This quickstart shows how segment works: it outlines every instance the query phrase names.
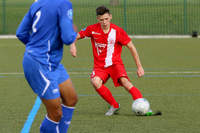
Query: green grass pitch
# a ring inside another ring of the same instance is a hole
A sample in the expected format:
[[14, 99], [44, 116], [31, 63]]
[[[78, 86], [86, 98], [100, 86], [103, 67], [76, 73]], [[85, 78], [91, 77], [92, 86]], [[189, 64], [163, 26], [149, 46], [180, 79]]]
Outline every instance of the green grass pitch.
[[[147, 98], [150, 102], [153, 110], [161, 110], [164, 114], [161, 116], [147, 117], [136, 117], [131, 110], [132, 99], [130, 95], [121, 87], [115, 89], [111, 79], [105, 85], [110, 88], [114, 96], [121, 105], [121, 109], [119, 114], [114, 116], [108, 117], [104, 116], [104, 114], [107, 110], [108, 106], [97, 94], [92, 87], [89, 80], [89, 75], [92, 69], [93, 61], [92, 51], [90, 43], [87, 39], [79, 41], [77, 44], [78, 52], [78, 57], [76, 58], [71, 57], [69, 53], [69, 47], [66, 46], [64, 52], [63, 63], [67, 69], [79, 95], [79, 101], [76, 107], [69, 131], [69, 133], [195, 133], [200, 132], [200, 117], [199, 112], [200, 108], [199, 104], [200, 98], [200, 89], [199, 85], [200, 77], [200, 55], [199, 51], [200, 47], [200, 39], [139, 39], [133, 40], [136, 46], [146, 73], [144, 77], [139, 79], [136, 75], [136, 68], [133, 60], [127, 48], [123, 48], [122, 56], [129, 76], [133, 84], [140, 89], [145, 98]], [[19, 133], [21, 130], [34, 103], [36, 96], [29, 87], [23, 75], [22, 62], [24, 47], [20, 42], [15, 39], [1, 39], [0, 42], [0, 123], [0, 133]], [[38, 133], [40, 124], [46, 112], [45, 111], [44, 106], [41, 106], [32, 125], [30, 133]]]

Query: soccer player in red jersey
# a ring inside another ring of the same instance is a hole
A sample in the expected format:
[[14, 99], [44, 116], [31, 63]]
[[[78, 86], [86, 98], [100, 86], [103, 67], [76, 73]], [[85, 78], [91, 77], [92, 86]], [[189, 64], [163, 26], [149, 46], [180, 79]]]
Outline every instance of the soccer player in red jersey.
[[[77, 36], [77, 40], [90, 36], [93, 49], [94, 62], [94, 66], [93, 71], [91, 75], [91, 82], [97, 92], [106, 102], [110, 104], [111, 107], [105, 115], [110, 116], [114, 114], [118, 111], [120, 107], [119, 103], [115, 100], [110, 91], [105, 85], [106, 81], [111, 77], [113, 81], [115, 86], [123, 86], [132, 96], [133, 100], [140, 99], [138, 98], [143, 98], [141, 92], [137, 88], [133, 86], [128, 77], [121, 58], [122, 46], [127, 46], [130, 51], [133, 57], [137, 67], [137, 73], [138, 77], [142, 77], [144, 74], [144, 70], [141, 64], [136, 48], [127, 34], [123, 29], [112, 23], [111, 24], [112, 15], [107, 7], [101, 6], [96, 9], [96, 12], [98, 23], [89, 26], [85, 29], [80, 31]], [[76, 48], [75, 44], [72, 44], [70, 49], [72, 56], [76, 56]]]

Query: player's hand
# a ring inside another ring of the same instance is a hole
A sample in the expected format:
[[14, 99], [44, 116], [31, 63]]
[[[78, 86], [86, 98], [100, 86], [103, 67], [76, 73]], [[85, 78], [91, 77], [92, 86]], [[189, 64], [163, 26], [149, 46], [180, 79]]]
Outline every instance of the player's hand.
[[144, 75], [144, 71], [143, 67], [139, 67], [137, 71], [137, 74], [139, 78], [143, 76]]
[[75, 43], [72, 43], [70, 46], [70, 52], [73, 57], [76, 57], [77, 55], [77, 51]]

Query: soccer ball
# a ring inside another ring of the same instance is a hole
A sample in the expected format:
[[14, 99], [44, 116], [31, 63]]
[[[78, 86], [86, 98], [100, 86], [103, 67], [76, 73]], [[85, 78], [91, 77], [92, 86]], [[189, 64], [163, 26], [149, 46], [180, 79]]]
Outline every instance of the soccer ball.
[[150, 104], [147, 99], [143, 98], [138, 98], [140, 99], [137, 99], [133, 102], [132, 107], [132, 111], [137, 115], [144, 115], [148, 112], [150, 111]]

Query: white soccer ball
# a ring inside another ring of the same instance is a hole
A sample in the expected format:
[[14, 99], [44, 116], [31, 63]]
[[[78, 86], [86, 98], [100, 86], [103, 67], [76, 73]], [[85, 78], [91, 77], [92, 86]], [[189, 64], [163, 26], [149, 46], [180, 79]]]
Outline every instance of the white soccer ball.
[[150, 104], [147, 99], [143, 98], [138, 98], [140, 99], [137, 99], [133, 102], [132, 107], [132, 111], [137, 115], [144, 115], [148, 112], [150, 111]]

